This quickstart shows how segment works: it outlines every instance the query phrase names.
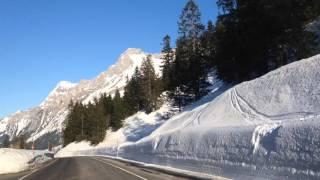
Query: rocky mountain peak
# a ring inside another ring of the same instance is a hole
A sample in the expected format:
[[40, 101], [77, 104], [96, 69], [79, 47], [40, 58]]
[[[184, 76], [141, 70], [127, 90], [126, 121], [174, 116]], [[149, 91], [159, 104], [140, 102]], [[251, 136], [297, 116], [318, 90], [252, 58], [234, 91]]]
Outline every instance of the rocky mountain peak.
[[129, 48], [122, 53], [123, 54], [139, 54], [144, 53], [142, 49], [136, 48]]
[[[66, 81], [59, 82], [53, 90], [49, 94], [47, 98], [38, 106], [7, 117], [0, 121], [0, 143], [1, 141], [1, 136], [8, 135], [11, 139], [20, 135], [25, 135], [28, 142], [36, 141], [38, 148], [46, 148], [48, 141], [54, 144], [58, 144], [60, 141], [63, 123], [68, 113], [68, 105], [71, 100], [86, 103], [90, 102], [104, 93], [112, 95], [117, 89], [122, 91], [127, 81], [127, 77], [130, 78], [134, 72], [134, 69], [141, 66], [142, 62], [148, 54], [139, 49], [134, 48], [130, 48], [121, 54], [116, 63], [110, 67], [107, 71], [103, 72], [95, 78], [88, 80], [82, 80], [78, 83], [73, 83]], [[159, 74], [162, 61], [157, 54], [152, 54], [152, 60], [156, 71]]]
[[75, 87], [77, 86], [77, 83], [72, 83], [68, 81], [60, 81], [56, 86], [49, 94], [45, 100], [39, 105], [42, 106], [50, 106], [50, 104], [55, 103], [56, 103], [57, 100], [62, 101], [62, 99], [61, 98], [69, 92]]

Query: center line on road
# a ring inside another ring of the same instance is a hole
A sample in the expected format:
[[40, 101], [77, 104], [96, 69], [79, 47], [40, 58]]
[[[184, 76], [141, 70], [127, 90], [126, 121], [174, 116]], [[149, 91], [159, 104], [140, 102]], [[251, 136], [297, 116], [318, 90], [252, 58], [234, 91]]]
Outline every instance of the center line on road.
[[127, 170], [120, 167], [104, 161], [100, 159], [96, 158], [92, 158], [94, 159], [105, 164], [112, 166], [121, 170], [132, 175], [144, 180], [148, 180], [147, 179], [132, 172]]

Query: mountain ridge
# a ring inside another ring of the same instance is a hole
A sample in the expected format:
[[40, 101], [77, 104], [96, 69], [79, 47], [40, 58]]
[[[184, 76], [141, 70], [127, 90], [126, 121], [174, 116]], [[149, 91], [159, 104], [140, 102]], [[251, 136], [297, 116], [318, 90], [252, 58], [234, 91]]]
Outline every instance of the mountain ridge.
[[[131, 77], [135, 68], [140, 66], [142, 62], [149, 54], [140, 49], [134, 48], [129, 48], [121, 54], [115, 64], [109, 67], [106, 71], [102, 72], [97, 76], [88, 80], [81, 80], [77, 83], [73, 83], [68, 81], [60, 81], [42, 102], [39, 106], [32, 107], [28, 109], [15, 113], [1, 119], [0, 122], [0, 143], [5, 135], [7, 135], [12, 139], [19, 136], [24, 135], [28, 144], [35, 141], [37, 148], [46, 148], [48, 141], [56, 145], [61, 143], [61, 134], [64, 120], [68, 112], [68, 106], [71, 100], [75, 101], [79, 101], [86, 104], [93, 100], [95, 97], [99, 97], [102, 93], [113, 94], [116, 89], [123, 90], [124, 86], [126, 85], [127, 77]], [[159, 54], [150, 54], [152, 58], [151, 58], [157, 73], [160, 74], [160, 66], [162, 61]]]

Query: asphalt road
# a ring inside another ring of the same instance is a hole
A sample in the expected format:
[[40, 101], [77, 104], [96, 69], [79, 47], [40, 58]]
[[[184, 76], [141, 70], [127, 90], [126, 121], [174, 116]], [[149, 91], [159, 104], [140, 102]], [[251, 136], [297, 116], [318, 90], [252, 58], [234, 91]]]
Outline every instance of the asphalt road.
[[147, 169], [149, 168], [135, 166], [134, 164], [118, 161], [100, 157], [74, 157], [70, 158], [62, 158], [56, 159], [37, 169], [16, 174], [11, 174], [0, 176], [0, 180], [9, 180], [13, 179], [30, 180], [147, 180], [159, 180], [182, 179], [194, 179], [194, 177], [190, 177], [172, 174], [168, 174], [162, 171], [161, 172], [154, 169]]

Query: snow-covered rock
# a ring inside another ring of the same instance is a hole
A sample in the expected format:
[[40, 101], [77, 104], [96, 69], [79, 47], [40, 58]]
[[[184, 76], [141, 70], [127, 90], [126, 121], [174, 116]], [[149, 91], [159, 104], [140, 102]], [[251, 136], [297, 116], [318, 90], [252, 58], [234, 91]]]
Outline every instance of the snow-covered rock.
[[[23, 111], [18, 112], [7, 117], [0, 121], [0, 138], [6, 134], [10, 136], [10, 139], [23, 134], [27, 137], [27, 142], [36, 141], [36, 148], [46, 148], [48, 141], [56, 145], [60, 143], [62, 127], [63, 123], [68, 112], [68, 105], [71, 100], [86, 103], [92, 101], [95, 97], [99, 97], [103, 93], [112, 94], [117, 90], [115, 89], [123, 90], [127, 80], [127, 77], [131, 77], [134, 72], [135, 68], [140, 66], [143, 60], [148, 54], [139, 49], [130, 48], [121, 54], [116, 64], [112, 65], [107, 71], [103, 72], [95, 78], [88, 80], [83, 80], [78, 83], [73, 83], [65, 81], [61, 81], [56, 86], [39, 106]], [[151, 56], [156, 72], [160, 74], [160, 66], [162, 62], [159, 54], [152, 54]]]

